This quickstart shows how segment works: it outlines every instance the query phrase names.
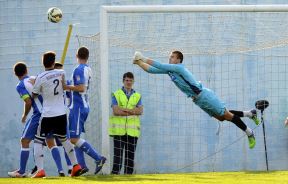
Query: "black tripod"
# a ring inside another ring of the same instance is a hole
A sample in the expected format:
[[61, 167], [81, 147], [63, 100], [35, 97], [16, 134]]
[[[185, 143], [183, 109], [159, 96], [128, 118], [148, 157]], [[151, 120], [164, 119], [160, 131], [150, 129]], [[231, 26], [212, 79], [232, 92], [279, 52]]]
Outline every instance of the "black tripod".
[[264, 144], [265, 150], [266, 166], [267, 171], [269, 170], [268, 163], [267, 153], [266, 142], [265, 130], [264, 117], [264, 110], [269, 106], [269, 102], [266, 100], [258, 100], [257, 102], [256, 100], [255, 106], [257, 109], [261, 111], [261, 120], [263, 131]]

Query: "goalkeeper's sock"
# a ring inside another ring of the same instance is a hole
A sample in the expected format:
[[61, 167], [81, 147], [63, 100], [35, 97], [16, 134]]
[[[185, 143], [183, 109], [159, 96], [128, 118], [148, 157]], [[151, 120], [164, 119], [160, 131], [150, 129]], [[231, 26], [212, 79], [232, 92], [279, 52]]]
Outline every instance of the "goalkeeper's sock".
[[251, 118], [253, 115], [251, 111], [243, 111], [244, 117], [248, 117]]
[[20, 157], [20, 165], [19, 172], [20, 174], [24, 174], [26, 170], [26, 166], [29, 156], [29, 152], [30, 152], [29, 148], [21, 148]]
[[234, 115], [231, 121], [232, 122], [239, 128], [244, 131], [246, 131], [247, 127], [244, 122], [240, 119], [240, 117], [234, 114]]
[[253, 115], [251, 111], [243, 111], [229, 110], [230, 112], [240, 117], [247, 117], [251, 118]]
[[239, 117], [244, 117], [245, 116], [244, 113], [245, 112], [247, 111], [239, 111], [233, 110], [229, 110], [232, 114], [237, 115]]
[[253, 132], [248, 126], [245, 131], [245, 132], [248, 137], [254, 134], [253, 133]]

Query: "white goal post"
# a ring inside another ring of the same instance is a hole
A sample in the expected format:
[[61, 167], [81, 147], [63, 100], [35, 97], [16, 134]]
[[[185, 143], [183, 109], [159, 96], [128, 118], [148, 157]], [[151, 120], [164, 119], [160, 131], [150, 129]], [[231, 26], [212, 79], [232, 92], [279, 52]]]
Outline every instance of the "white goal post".
[[[108, 33], [109, 15], [111, 13], [169, 13], [206, 12], [284, 12], [288, 13], [288, 5], [153, 5], [149, 6], [143, 5], [135, 6], [102, 6], [100, 13], [100, 46], [101, 76], [101, 92], [102, 126], [102, 154], [107, 156], [107, 158], [111, 158], [112, 150], [110, 150], [109, 141], [108, 131], [109, 111], [110, 105], [110, 95], [111, 91], [109, 91], [109, 37]], [[131, 66], [132, 64], [132, 58], [131, 60]], [[107, 173], [107, 169], [105, 172]]]

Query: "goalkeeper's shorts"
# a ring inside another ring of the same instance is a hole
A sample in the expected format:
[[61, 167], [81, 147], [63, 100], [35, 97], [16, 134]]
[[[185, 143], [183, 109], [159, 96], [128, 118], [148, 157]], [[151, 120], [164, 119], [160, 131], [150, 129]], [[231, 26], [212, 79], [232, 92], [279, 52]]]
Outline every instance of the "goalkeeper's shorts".
[[225, 108], [225, 103], [220, 100], [213, 91], [207, 88], [203, 88], [201, 92], [194, 101], [194, 103], [211, 116], [215, 117], [216, 116], [223, 116], [225, 112], [226, 106]]

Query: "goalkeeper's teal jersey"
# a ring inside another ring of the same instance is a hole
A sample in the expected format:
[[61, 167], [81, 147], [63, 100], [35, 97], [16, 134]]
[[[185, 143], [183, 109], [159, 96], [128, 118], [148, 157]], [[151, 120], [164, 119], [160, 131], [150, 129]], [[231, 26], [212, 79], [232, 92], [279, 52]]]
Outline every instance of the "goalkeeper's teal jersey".
[[183, 64], [163, 64], [159, 62], [155, 61], [153, 61], [153, 65], [149, 67], [148, 73], [167, 74], [169, 75], [171, 79], [178, 88], [189, 97], [197, 96], [202, 90], [202, 85], [198, 80], [197, 82], [195, 78], [192, 74], [187, 68], [185, 68]]

